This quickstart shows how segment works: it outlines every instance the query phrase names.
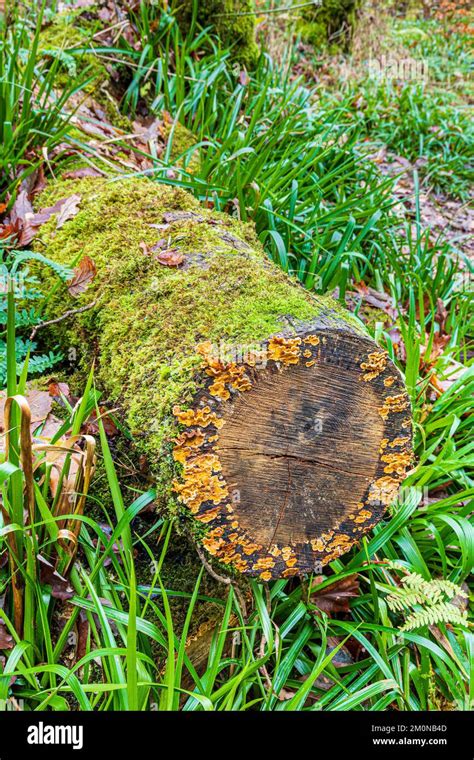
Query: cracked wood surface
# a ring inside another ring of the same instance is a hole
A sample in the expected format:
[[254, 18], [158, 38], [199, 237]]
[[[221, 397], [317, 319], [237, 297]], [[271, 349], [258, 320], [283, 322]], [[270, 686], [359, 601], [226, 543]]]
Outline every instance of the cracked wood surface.
[[361, 383], [358, 368], [339, 367], [336, 374], [332, 365], [321, 363], [309, 368], [299, 365], [282, 373], [266, 371], [254, 391], [239, 396], [226, 414], [217, 450], [222, 466], [223, 475], [234, 495], [233, 504], [241, 524], [260, 543], [270, 548], [273, 543], [289, 544], [310, 539], [317, 533], [324, 533], [336, 528], [344, 516], [354, 511], [362, 500], [375, 475], [384, 425], [378, 412], [377, 395], [374, 388]]

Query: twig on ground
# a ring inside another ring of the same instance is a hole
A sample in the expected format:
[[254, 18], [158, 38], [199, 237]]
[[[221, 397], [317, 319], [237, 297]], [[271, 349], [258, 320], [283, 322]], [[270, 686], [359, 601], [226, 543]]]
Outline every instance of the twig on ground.
[[42, 322], [35, 326], [32, 331], [29, 337], [30, 343], [34, 338], [39, 329], [54, 324], [58, 323], [71, 316], [82, 313], [92, 308], [96, 305], [97, 301], [98, 300], [94, 300], [93, 302], [77, 309], [69, 310], [67, 311], [59, 317], [54, 319]]

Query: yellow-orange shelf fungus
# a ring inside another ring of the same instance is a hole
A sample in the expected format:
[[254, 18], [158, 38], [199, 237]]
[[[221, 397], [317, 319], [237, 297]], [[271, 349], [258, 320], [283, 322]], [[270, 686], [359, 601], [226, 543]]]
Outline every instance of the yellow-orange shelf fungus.
[[190, 409], [182, 412], [177, 405], [173, 409], [173, 414], [179, 422], [187, 427], [197, 426], [206, 428], [210, 425], [214, 425], [217, 429], [223, 425], [223, 421], [218, 417], [216, 413], [211, 411], [210, 407], [206, 406], [202, 408], [194, 409]]
[[198, 449], [201, 448], [205, 440], [205, 435], [200, 431], [188, 430], [181, 433], [176, 440], [176, 443], [173, 450], [173, 458], [182, 464], [188, 459], [195, 454]]
[[408, 398], [405, 392], [394, 396], [390, 396], [386, 397], [382, 406], [379, 411], [380, 416], [385, 420], [389, 414], [401, 412], [407, 409], [408, 405]]
[[369, 510], [363, 509], [357, 514], [358, 515], [354, 518], [354, 522], [360, 524], [360, 523], [364, 523], [371, 518], [372, 514]]
[[388, 355], [388, 351], [376, 351], [369, 354], [366, 361], [362, 362], [360, 366], [364, 373], [362, 376], [363, 381], [367, 382], [372, 380], [379, 376], [385, 369], [387, 364]]
[[186, 461], [183, 467], [183, 482], [175, 481], [174, 488], [184, 503], [188, 506], [192, 513], [197, 512], [202, 503], [209, 501], [218, 504], [228, 496], [228, 490], [224, 480], [218, 473], [221, 467], [218, 457], [214, 454], [202, 454]]
[[243, 391], [250, 390], [251, 386], [250, 380], [246, 374], [246, 370], [245, 365], [232, 362], [223, 362], [214, 356], [213, 350], [213, 345], [209, 342], [199, 344], [195, 349], [203, 358], [203, 367], [207, 375], [213, 378], [212, 382], [209, 387], [209, 391], [211, 395], [223, 400], [229, 399], [231, 394], [229, 388], [236, 391]]
[[303, 342], [310, 345], [315, 346], [319, 345], [320, 341], [319, 337], [315, 335], [310, 335], [305, 338]]
[[286, 338], [279, 336], [271, 338], [268, 344], [268, 355], [269, 359], [287, 366], [299, 363], [300, 353], [301, 338]]
[[390, 453], [384, 454], [381, 458], [383, 462], [387, 463], [383, 471], [388, 474], [396, 474], [402, 476], [404, 475], [412, 460], [412, 456], [411, 452], [398, 452], [396, 453]]
[[392, 503], [398, 494], [399, 486], [399, 481], [385, 475], [384, 477], [378, 478], [375, 482], [371, 484], [368, 500], [369, 504], [387, 506]]

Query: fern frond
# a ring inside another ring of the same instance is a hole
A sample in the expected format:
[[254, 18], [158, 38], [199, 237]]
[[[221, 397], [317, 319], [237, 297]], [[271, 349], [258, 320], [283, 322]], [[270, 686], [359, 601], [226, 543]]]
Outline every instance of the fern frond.
[[[442, 622], [458, 625], [467, 624], [467, 611], [463, 611], [449, 601], [457, 596], [466, 598], [467, 594], [457, 584], [445, 579], [426, 580], [423, 576], [415, 572], [409, 572], [402, 578], [400, 587], [391, 590], [390, 594], [386, 598], [387, 606], [393, 612], [411, 612], [400, 630], [407, 631], [424, 626], [435, 625]], [[399, 570], [404, 568], [392, 568]]]
[[410, 610], [417, 604], [421, 605], [429, 601], [420, 591], [401, 589], [394, 592], [385, 599], [389, 607], [393, 611], [401, 611], [405, 609]]
[[467, 621], [467, 611], [461, 611], [455, 606], [448, 602], [440, 602], [440, 603], [413, 613], [407, 618], [404, 624], [400, 629], [401, 632], [408, 631], [424, 626], [435, 625], [442, 623], [449, 623], [453, 625], [465, 625]]

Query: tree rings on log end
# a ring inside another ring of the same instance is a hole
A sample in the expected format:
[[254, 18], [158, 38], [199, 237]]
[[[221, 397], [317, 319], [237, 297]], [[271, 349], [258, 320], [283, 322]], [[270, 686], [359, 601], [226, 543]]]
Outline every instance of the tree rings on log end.
[[197, 347], [203, 358], [204, 388], [190, 410], [173, 409], [184, 429], [175, 443], [174, 459], [182, 465], [182, 475], [174, 484], [175, 491], [197, 521], [207, 527], [203, 545], [211, 556], [245, 574], [266, 580], [310, 573], [343, 554], [381, 519], [387, 506], [394, 500], [411, 461], [411, 421], [409, 400], [400, 375], [385, 353], [367, 338], [349, 330], [325, 329], [318, 331], [301, 328], [295, 337], [276, 336], [235, 359], [221, 356], [209, 342]]

